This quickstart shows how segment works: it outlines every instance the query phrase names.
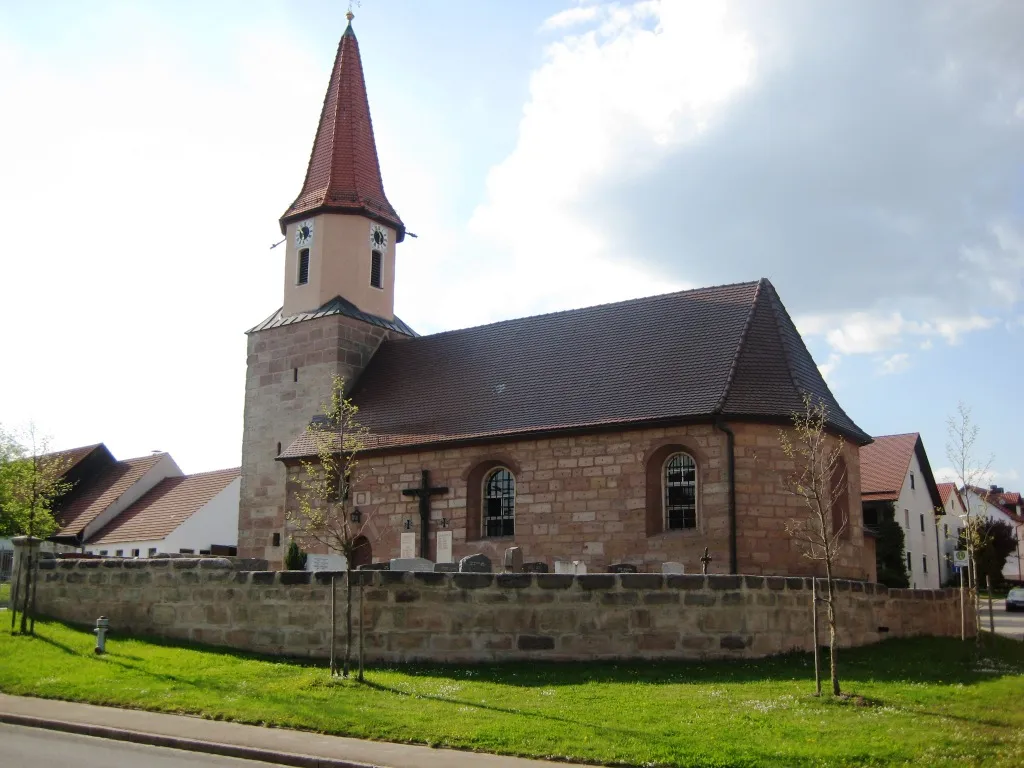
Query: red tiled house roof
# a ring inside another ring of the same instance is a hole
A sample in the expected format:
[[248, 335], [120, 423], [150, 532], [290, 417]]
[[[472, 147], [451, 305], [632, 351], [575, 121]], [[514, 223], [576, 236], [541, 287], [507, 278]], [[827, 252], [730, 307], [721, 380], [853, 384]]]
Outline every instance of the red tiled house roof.
[[117, 462], [88, 482], [75, 496], [68, 506], [61, 510], [58, 516], [60, 527], [57, 536], [80, 536], [83, 530], [127, 491], [167, 454], [161, 453]]
[[873, 443], [860, 447], [861, 490], [862, 502], [898, 500], [910, 468], [911, 460], [916, 454], [925, 486], [931, 495], [936, 512], [940, 514], [943, 507], [943, 500], [940, 489], [936, 483], [919, 432], [875, 437]]
[[938, 483], [937, 485], [942, 502], [944, 506], [948, 503], [949, 499], [956, 490], [956, 484], [951, 482], [947, 482], [943, 483]]
[[[370, 430], [369, 449], [497, 439], [572, 430], [708, 421], [718, 417], [789, 424], [805, 392], [828, 406], [830, 428], [861, 445], [871, 440], [847, 415], [833, 397], [769, 280], [701, 289], [514, 320], [382, 344], [351, 392], [361, 423]], [[304, 434], [282, 453], [281, 459], [313, 455], [312, 439]]]
[[396, 242], [403, 242], [406, 227], [385, 195], [375, 143], [358, 42], [350, 22], [340, 41], [303, 185], [299, 194], [280, 220], [282, 235], [288, 223], [321, 212], [359, 213], [396, 228]]
[[89, 541], [89, 545], [111, 544], [140, 541], [159, 541], [166, 537], [228, 486], [232, 481], [240, 476], [240, 468], [230, 469], [164, 479], [109, 523]]

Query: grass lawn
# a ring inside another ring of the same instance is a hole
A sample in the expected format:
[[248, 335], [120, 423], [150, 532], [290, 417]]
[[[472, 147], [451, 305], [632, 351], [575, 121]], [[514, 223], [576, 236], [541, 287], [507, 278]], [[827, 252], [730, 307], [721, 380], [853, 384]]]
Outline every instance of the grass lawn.
[[0, 585], [0, 606], [9, 602], [10, 596], [11, 587], [9, 582], [2, 582]]
[[797, 654], [754, 662], [539, 664], [514, 663], [467, 668], [432, 666], [370, 669], [365, 684], [331, 680], [324, 668], [214, 649], [112, 637], [106, 657], [93, 656], [93, 634], [54, 622], [38, 622], [36, 639], [11, 635], [0, 626], [0, 690], [6, 693], [58, 698], [284, 726], [374, 739], [410, 742], [492, 752], [633, 765], [774, 766], [922, 764], [928, 766], [977, 764], [1014, 766], [1024, 765], [1024, 644], [991, 637], [979, 657], [972, 643], [930, 638], [898, 640], [842, 653], [841, 672], [845, 688], [856, 696], [843, 701], [809, 696], [813, 683], [809, 655]]

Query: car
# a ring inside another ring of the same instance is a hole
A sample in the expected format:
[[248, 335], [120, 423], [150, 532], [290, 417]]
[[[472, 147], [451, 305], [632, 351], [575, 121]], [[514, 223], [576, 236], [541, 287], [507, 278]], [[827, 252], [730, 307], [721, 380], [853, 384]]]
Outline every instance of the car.
[[1009, 590], [1005, 602], [1006, 611], [1024, 610], [1024, 588], [1017, 587]]

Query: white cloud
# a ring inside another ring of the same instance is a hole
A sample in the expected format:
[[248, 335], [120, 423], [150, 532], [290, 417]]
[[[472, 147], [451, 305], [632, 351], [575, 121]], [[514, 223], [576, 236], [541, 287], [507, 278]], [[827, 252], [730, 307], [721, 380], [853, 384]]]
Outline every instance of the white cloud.
[[596, 19], [601, 9], [596, 6], [579, 6], [556, 13], [544, 21], [541, 27], [542, 31], [559, 30], [579, 25]]
[[909, 366], [909, 354], [905, 353], [898, 353], [888, 357], [882, 361], [879, 370], [880, 374], [885, 375], [900, 373], [906, 370]]
[[818, 365], [818, 369], [822, 376], [831, 387], [834, 383], [833, 377], [842, 360], [841, 356], [835, 353], [830, 353], [825, 363]]

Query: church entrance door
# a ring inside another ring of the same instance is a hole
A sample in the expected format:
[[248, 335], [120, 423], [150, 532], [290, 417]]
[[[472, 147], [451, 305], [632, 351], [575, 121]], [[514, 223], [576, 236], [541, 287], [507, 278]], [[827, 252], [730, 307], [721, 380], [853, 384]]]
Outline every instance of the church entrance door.
[[365, 536], [359, 536], [354, 540], [353, 560], [352, 567], [357, 568], [362, 565], [368, 565], [372, 563], [372, 548], [370, 543]]

